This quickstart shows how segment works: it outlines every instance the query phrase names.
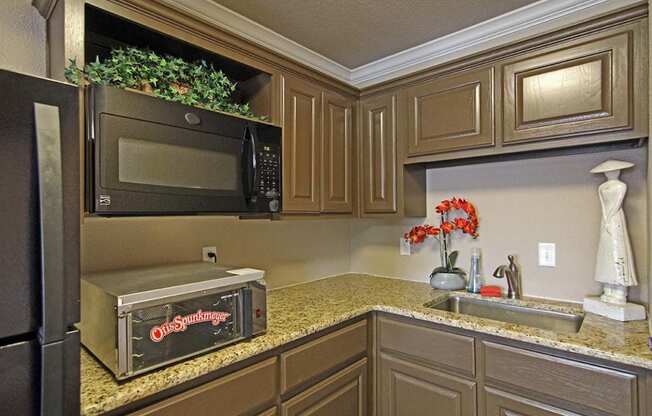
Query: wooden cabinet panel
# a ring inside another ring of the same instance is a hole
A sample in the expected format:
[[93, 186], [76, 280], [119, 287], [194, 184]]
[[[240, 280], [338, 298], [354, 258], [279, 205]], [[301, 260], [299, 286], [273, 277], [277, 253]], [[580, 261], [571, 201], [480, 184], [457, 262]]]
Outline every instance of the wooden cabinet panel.
[[556, 137], [629, 129], [633, 127], [632, 82], [632, 31], [622, 29], [594, 37], [582, 44], [574, 43], [561, 49], [557, 46], [535, 55], [531, 54], [503, 66], [503, 127], [504, 143], [509, 144]]
[[275, 407], [273, 407], [257, 415], [258, 416], [276, 416], [278, 415], [277, 408]]
[[349, 213], [353, 212], [352, 191], [353, 176], [352, 178], [353, 156], [352, 103], [334, 94], [326, 92], [323, 96], [323, 123], [322, 158], [321, 211], [328, 213]]
[[476, 416], [476, 383], [471, 381], [440, 372], [422, 365], [412, 363], [386, 353], [380, 353], [379, 368], [380, 384], [379, 388], [380, 416], [404, 416], [438, 414], [449, 416]]
[[462, 150], [495, 145], [494, 124], [494, 98], [493, 87], [494, 83], [493, 66], [452, 76], [434, 79], [422, 84], [408, 88], [407, 92], [409, 105], [408, 112], [408, 133], [409, 137], [408, 154], [412, 156], [457, 150]]
[[382, 317], [379, 321], [379, 330], [378, 337], [381, 350], [389, 350], [407, 354], [420, 360], [425, 360], [437, 366], [451, 370], [473, 378], [475, 374], [475, 341], [473, 337], [459, 335]]
[[538, 395], [556, 399], [582, 408], [595, 409], [602, 414], [625, 416], [634, 416], [637, 411], [637, 375], [631, 374], [520, 349], [485, 341], [483, 345], [486, 384], [512, 385], [516, 390], [526, 390]]
[[366, 352], [368, 347], [367, 330], [367, 321], [364, 320], [324, 336], [281, 354], [281, 393], [284, 393], [336, 367], [345, 363]]
[[365, 358], [352, 365], [299, 394], [281, 405], [281, 415], [286, 416], [298, 416], [302, 415], [319, 416], [367, 416], [367, 359]]
[[511, 394], [488, 388], [486, 388], [484, 398], [486, 409], [485, 416], [581, 416], [578, 414], [560, 409]]
[[289, 76], [284, 78], [284, 110], [282, 162], [283, 168], [283, 212], [295, 212], [318, 213], [320, 209], [320, 178], [321, 122], [321, 92], [320, 88], [304, 81]]
[[397, 212], [397, 97], [393, 94], [369, 98], [361, 103], [362, 113], [362, 204], [364, 213], [392, 213]]
[[216, 409], [219, 409], [220, 416], [232, 416], [247, 415], [264, 406], [273, 404], [278, 394], [277, 372], [277, 359], [274, 357], [188, 391], [169, 398], [132, 414], [136, 416], [176, 416], [180, 415], [209, 416], [215, 415]]

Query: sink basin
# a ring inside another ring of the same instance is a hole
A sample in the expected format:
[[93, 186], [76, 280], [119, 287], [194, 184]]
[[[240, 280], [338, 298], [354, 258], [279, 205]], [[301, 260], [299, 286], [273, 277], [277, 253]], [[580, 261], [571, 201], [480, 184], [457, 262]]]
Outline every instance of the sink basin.
[[434, 309], [475, 316], [488, 319], [544, 329], [559, 333], [578, 333], [584, 318], [583, 314], [578, 314], [534, 308], [460, 296], [452, 296], [447, 299], [427, 306]]

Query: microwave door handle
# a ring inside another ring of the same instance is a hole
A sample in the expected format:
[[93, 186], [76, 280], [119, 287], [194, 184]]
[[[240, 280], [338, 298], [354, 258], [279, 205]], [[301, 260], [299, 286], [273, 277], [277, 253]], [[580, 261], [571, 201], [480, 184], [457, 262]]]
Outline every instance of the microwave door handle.
[[251, 152], [250, 159], [245, 162], [247, 165], [247, 175], [245, 179], [246, 191], [246, 197], [249, 202], [254, 198], [256, 194], [255, 189], [255, 183], [257, 167], [256, 150], [256, 145], [255, 128], [247, 127], [245, 131], [246, 140], [250, 145], [250, 150]]

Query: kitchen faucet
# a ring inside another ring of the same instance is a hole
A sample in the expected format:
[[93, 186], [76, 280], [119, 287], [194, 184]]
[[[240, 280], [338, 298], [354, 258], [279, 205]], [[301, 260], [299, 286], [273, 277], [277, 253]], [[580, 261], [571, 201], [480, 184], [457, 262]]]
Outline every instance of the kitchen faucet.
[[498, 278], [502, 278], [506, 277], [508, 285], [508, 290], [507, 297], [511, 299], [520, 299], [522, 296], [522, 282], [520, 269], [515, 262], [515, 255], [508, 255], [509, 265], [501, 265], [497, 267], [493, 274], [494, 277]]

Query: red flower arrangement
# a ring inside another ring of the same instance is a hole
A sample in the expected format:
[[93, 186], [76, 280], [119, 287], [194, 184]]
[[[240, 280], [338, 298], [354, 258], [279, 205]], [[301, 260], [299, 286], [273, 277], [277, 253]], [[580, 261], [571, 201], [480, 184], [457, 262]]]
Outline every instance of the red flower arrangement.
[[[449, 272], [454, 270], [454, 264], [457, 257], [457, 251], [448, 253], [449, 237], [454, 231], [458, 230], [475, 238], [479, 236], [477, 230], [479, 226], [478, 217], [474, 205], [465, 199], [455, 197], [449, 200], [443, 200], [436, 206], [435, 210], [440, 215], [441, 219], [439, 227], [427, 224], [414, 226], [408, 233], [405, 233], [404, 238], [412, 244], [419, 244], [423, 242], [429, 237], [436, 237], [440, 242], [440, 248], [442, 263], [441, 269]], [[464, 217], [459, 217], [451, 219], [448, 217], [454, 211], [466, 213]]]

